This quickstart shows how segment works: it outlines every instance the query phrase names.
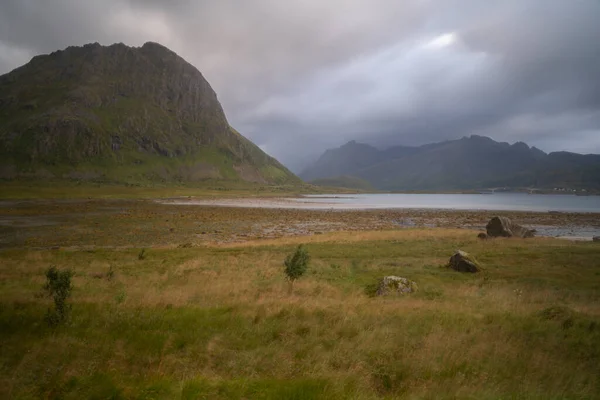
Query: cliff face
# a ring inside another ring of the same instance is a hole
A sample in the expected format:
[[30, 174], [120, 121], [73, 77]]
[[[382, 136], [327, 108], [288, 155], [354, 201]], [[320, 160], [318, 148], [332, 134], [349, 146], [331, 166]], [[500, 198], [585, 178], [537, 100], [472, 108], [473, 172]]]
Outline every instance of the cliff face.
[[118, 44], [106, 47], [96, 44], [68, 48], [48, 55], [36, 56], [28, 64], [0, 77], [0, 177], [40, 176], [117, 181], [145, 180], [174, 181], [197, 181], [207, 179], [242, 180], [266, 183], [295, 183], [300, 181], [284, 167], [230, 127], [215, 93], [199, 71], [172, 51], [156, 43], [146, 43], [140, 49]]

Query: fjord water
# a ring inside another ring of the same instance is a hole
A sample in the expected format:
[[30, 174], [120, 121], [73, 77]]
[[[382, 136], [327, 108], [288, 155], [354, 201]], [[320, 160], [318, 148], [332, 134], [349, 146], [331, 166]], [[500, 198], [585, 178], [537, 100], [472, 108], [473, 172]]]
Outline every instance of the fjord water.
[[310, 203], [316, 208], [354, 209], [438, 209], [461, 210], [510, 211], [523, 211], [546, 212], [550, 211], [565, 212], [600, 212], [600, 196], [591, 196], [514, 193], [495, 193], [491, 194], [370, 194], [334, 195], [309, 195], [297, 200]]

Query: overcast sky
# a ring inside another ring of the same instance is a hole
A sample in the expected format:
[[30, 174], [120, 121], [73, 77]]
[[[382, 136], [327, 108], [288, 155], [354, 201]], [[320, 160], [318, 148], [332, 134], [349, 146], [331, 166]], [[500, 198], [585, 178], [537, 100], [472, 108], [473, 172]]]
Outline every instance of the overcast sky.
[[108, 45], [119, 41], [135, 47], [152, 40], [169, 47], [198, 68], [215, 89], [232, 126], [296, 171], [325, 150], [355, 140], [383, 147], [402, 144], [414, 145], [478, 134], [509, 142], [522, 141], [546, 151], [565, 150], [586, 153], [600, 153], [600, 0], [587, 0], [229, 0], [1, 0], [0, 5], [0, 75], [27, 62], [34, 55], [92, 42]]

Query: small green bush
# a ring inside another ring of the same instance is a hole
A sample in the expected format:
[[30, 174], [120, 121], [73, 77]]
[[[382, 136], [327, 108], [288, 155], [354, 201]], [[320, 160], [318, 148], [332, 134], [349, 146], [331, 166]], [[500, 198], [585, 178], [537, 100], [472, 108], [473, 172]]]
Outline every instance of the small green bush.
[[303, 244], [299, 245], [294, 253], [287, 256], [284, 262], [285, 269], [284, 271], [288, 279], [290, 284], [289, 288], [290, 294], [293, 289], [293, 285], [294, 281], [301, 277], [306, 271], [310, 260], [310, 256]]
[[144, 260], [146, 257], [146, 250], [144, 249], [142, 249], [138, 255], [138, 260]]
[[55, 326], [63, 322], [67, 319], [71, 306], [70, 304], [67, 304], [67, 300], [71, 293], [72, 289], [71, 278], [74, 274], [69, 270], [62, 271], [53, 266], [46, 271], [46, 283], [43, 288], [49, 297], [52, 297], [54, 302], [54, 310], [48, 309], [46, 320], [49, 326]]

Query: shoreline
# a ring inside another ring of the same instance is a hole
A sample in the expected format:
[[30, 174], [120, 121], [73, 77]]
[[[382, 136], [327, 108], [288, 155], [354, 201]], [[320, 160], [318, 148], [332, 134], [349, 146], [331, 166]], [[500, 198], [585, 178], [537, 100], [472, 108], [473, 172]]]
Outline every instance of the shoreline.
[[155, 199], [154, 202], [165, 205], [195, 206], [246, 208], [279, 209], [325, 211], [370, 211], [374, 210], [385, 211], [417, 211], [450, 212], [502, 212], [554, 214], [580, 214], [591, 215], [596, 214], [600, 215], [600, 211], [575, 211], [547, 209], [549, 210], [500, 208], [466, 208], [430, 206], [392, 206], [388, 204], [357, 204], [314, 201], [306, 200], [313, 198], [324, 199], [353, 198], [355, 197], [341, 197], [302, 196], [298, 197], [280, 197], [268, 198], [252, 197], [197, 199], [192, 197], [164, 199]]
[[[380, 221], [388, 220], [396, 229], [417, 228], [433, 228], [437, 227], [469, 229], [485, 231], [485, 224], [493, 215], [503, 215], [508, 216], [520, 224], [536, 230], [536, 236], [581, 241], [592, 241], [594, 236], [600, 236], [600, 213], [588, 212], [508, 210], [429, 208], [372, 207], [361, 205], [303, 201], [301, 199], [283, 198], [189, 199], [154, 200], [159, 204], [169, 206], [180, 206], [246, 210], [250, 209], [266, 213], [278, 211], [285, 211], [315, 214], [309, 220], [319, 220], [326, 219], [325, 215], [347, 215], [350, 220], [354, 217], [369, 215], [373, 216], [378, 215], [378, 220], [372, 229], [379, 229]], [[350, 229], [364, 229], [364, 224], [350, 221], [345, 226]]]
[[506, 216], [521, 225], [538, 230], [535, 236], [590, 241], [595, 236], [600, 236], [600, 213], [587, 213], [465, 210], [364, 208], [342, 209], [335, 207], [315, 208], [313, 203], [281, 198], [265, 199], [236, 199], [216, 198], [200, 200], [188, 197], [163, 200], [117, 200], [97, 199], [66, 201], [31, 201], [0, 203], [0, 249], [15, 248], [47, 248], [92, 247], [96, 248], [127, 247], [193, 247], [208, 244], [238, 243], [258, 240], [317, 235], [338, 232], [391, 231], [413, 229], [432, 229], [436, 228], [470, 230], [476, 236], [493, 216]]

